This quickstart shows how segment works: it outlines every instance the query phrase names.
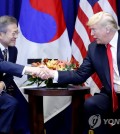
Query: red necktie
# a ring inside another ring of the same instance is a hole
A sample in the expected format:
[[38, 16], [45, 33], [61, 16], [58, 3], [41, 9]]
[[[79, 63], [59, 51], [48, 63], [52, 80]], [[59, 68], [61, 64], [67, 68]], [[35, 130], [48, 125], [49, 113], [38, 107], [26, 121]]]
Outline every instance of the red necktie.
[[118, 106], [118, 99], [114, 89], [113, 80], [113, 65], [112, 54], [110, 49], [111, 45], [109, 43], [107, 46], [107, 54], [109, 63], [110, 71], [110, 77], [111, 83], [112, 95], [112, 99], [113, 103], [112, 101], [113, 108], [113, 112], [115, 112], [117, 110]]

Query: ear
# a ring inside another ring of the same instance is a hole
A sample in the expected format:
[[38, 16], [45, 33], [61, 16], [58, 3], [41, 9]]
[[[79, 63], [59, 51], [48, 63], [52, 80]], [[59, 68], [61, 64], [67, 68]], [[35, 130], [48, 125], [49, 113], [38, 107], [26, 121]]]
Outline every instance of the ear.
[[0, 32], [0, 36], [3, 36], [3, 32]]
[[2, 32], [0, 32], [0, 40], [2, 37]]

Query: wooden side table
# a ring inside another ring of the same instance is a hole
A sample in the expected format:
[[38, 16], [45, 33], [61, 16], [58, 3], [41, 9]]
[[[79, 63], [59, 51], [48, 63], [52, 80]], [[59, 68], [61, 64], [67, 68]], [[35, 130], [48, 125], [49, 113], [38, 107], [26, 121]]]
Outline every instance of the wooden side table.
[[32, 88], [34, 89], [28, 88], [24, 88], [24, 93], [28, 95], [28, 99], [30, 108], [30, 113], [31, 123], [30, 121], [31, 127], [31, 134], [44, 134], [44, 123], [43, 106], [43, 96], [72, 96], [72, 123], [71, 134], [82, 134], [83, 130], [83, 107], [85, 99], [85, 94], [89, 94], [90, 92], [90, 88], [86, 87], [74, 86], [75, 87], [71, 86], [73, 87], [61, 88]]

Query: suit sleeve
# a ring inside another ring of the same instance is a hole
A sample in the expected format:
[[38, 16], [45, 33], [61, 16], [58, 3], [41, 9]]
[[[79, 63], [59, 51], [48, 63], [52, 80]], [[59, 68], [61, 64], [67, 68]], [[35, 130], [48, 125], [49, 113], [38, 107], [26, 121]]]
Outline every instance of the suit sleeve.
[[3, 73], [7, 73], [18, 77], [22, 77], [22, 72], [24, 68], [24, 66], [22, 65], [16, 64], [9, 62], [3, 61], [1, 58], [0, 60], [0, 72]]
[[85, 82], [95, 71], [94, 67], [92, 63], [91, 57], [91, 53], [88, 47], [88, 53], [86, 57], [83, 61], [83, 62], [80, 67], [76, 70], [68, 71], [59, 71], [58, 74], [59, 78], [58, 76], [58, 83], [62, 83], [73, 84], [81, 84]]

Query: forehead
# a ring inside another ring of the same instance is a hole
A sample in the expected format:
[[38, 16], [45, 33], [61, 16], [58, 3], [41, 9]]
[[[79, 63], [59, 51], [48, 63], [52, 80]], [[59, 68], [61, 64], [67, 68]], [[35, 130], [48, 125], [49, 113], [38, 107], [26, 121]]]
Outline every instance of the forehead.
[[18, 29], [17, 24], [9, 24], [6, 28], [7, 31], [17, 31]]
[[96, 28], [100, 28], [102, 26], [98, 23], [96, 24], [94, 24], [90, 26], [91, 29]]

